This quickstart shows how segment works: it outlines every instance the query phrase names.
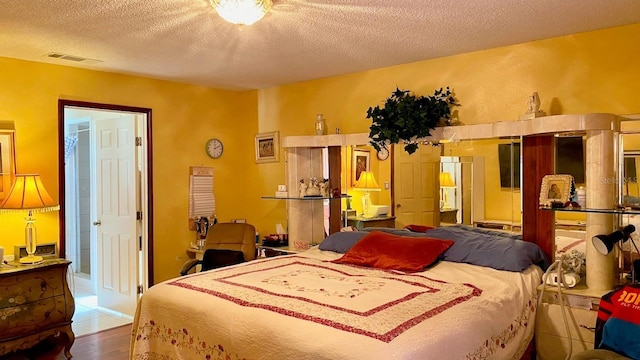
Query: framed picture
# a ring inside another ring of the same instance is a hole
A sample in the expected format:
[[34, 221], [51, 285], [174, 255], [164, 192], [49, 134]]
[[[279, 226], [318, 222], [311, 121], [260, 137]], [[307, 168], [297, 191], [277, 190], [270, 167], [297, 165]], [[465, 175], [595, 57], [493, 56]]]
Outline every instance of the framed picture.
[[15, 146], [14, 131], [4, 131], [0, 130], [0, 204], [8, 194], [15, 177], [16, 169]]
[[255, 135], [255, 145], [256, 163], [279, 162], [279, 132], [277, 131], [275, 132], [263, 133]]
[[574, 179], [572, 175], [547, 175], [543, 177], [540, 192], [539, 205], [549, 207], [552, 202], [560, 202], [564, 204], [569, 201], [571, 194], [571, 189]]
[[362, 171], [370, 171], [370, 151], [368, 150], [357, 149], [353, 149], [352, 164], [352, 186], [354, 186], [361, 175]]

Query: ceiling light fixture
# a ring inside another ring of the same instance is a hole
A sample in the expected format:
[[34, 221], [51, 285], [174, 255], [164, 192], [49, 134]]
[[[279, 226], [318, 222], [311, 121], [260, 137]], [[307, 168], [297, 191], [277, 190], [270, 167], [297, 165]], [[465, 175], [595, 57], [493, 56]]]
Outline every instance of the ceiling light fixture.
[[231, 23], [241, 25], [251, 25], [263, 18], [266, 13], [271, 9], [272, 4], [272, 0], [211, 0], [212, 5], [223, 19]]

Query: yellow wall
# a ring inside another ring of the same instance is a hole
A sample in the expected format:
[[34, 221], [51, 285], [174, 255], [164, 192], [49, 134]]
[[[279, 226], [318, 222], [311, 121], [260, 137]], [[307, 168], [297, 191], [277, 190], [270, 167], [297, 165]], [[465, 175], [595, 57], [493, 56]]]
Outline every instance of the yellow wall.
[[[637, 94], [640, 78], [638, 68], [640, 53], [640, 24], [526, 43], [374, 70], [259, 90], [259, 127], [280, 128], [282, 135], [313, 135], [315, 114], [323, 113], [329, 130], [339, 128], [342, 133], [368, 132], [370, 122], [366, 117], [366, 111], [369, 107], [381, 104], [396, 87], [423, 95], [431, 95], [436, 88], [448, 86], [453, 88], [462, 106], [457, 108], [460, 121], [464, 124], [492, 123], [498, 121], [514, 121], [527, 110], [527, 98], [536, 90], [541, 97], [541, 109], [550, 115], [574, 113], [605, 112], [620, 114], [640, 113], [640, 101]], [[508, 206], [488, 208], [486, 216], [495, 219], [512, 219], [509, 209], [520, 210], [519, 192], [514, 195], [498, 187], [489, 187], [485, 191], [499, 204], [512, 204]], [[497, 183], [497, 174], [495, 179], [487, 178], [487, 182]], [[278, 171], [284, 171], [282, 163]]]
[[[465, 125], [517, 119], [526, 109], [527, 99], [535, 90], [540, 94], [542, 110], [550, 114], [605, 112], [620, 114], [640, 113], [637, 91], [640, 86], [640, 73], [637, 69], [640, 56], [640, 24], [533, 42], [317, 80], [253, 91], [238, 93], [162, 81], [0, 58], [0, 100], [0, 119], [16, 121], [18, 172], [39, 172], [53, 197], [57, 199], [57, 102], [59, 98], [153, 108], [155, 275], [157, 281], [175, 276], [184, 256], [184, 249], [195, 235], [186, 228], [188, 179], [188, 166], [193, 165], [214, 166], [218, 217], [223, 221], [243, 216], [263, 233], [273, 232], [275, 224], [285, 221], [284, 201], [260, 200], [261, 195], [273, 194], [277, 186], [285, 181], [284, 151], [278, 163], [254, 164], [253, 134], [279, 130], [281, 136], [314, 134], [315, 114], [323, 112], [330, 134], [338, 127], [341, 133], [368, 132], [367, 108], [381, 103], [397, 86], [424, 96], [443, 86], [453, 87], [460, 102], [459, 118]], [[0, 220], [0, 245], [10, 249], [22, 239], [22, 219], [1, 215]], [[58, 238], [57, 212], [37, 216], [41, 242]], [[225, 153], [220, 160], [210, 160], [203, 152], [204, 142], [213, 135], [225, 142]], [[389, 160], [377, 164], [372, 152], [372, 169], [388, 167]]]
[[[58, 98], [152, 108], [154, 217], [155, 253], [155, 279], [162, 280], [176, 276], [186, 256], [185, 249], [196, 236], [187, 227], [188, 203], [189, 165], [214, 166], [215, 186], [218, 218], [224, 222], [232, 218], [246, 218], [250, 222], [256, 222], [260, 211], [251, 211], [260, 205], [259, 194], [251, 185], [258, 175], [254, 157], [254, 135], [257, 131], [256, 91], [233, 92], [130, 76], [0, 58], [0, 100], [0, 119], [14, 121], [16, 130], [17, 173], [41, 173], [44, 184], [54, 199], [58, 200], [58, 150], [57, 127]], [[13, 246], [23, 243], [24, 215], [0, 214], [0, 246], [5, 247], [7, 255], [13, 253]], [[58, 212], [36, 214], [40, 242], [58, 241]], [[220, 159], [212, 160], [204, 153], [204, 143], [210, 137], [217, 137], [224, 142], [224, 154]]]

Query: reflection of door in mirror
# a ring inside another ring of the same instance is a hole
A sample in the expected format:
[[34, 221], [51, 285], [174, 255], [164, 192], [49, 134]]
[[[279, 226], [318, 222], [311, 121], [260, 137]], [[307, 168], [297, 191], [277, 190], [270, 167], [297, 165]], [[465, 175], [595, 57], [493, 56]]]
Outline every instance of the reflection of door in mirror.
[[[454, 223], [470, 225], [474, 225], [474, 219], [484, 219], [484, 158], [480, 156], [442, 156], [440, 160], [440, 172], [450, 174], [453, 180], [454, 187], [452, 188], [441, 187], [441, 192], [447, 192], [445, 203], [440, 210], [441, 222], [448, 223]], [[450, 216], [454, 217], [452, 222]]]

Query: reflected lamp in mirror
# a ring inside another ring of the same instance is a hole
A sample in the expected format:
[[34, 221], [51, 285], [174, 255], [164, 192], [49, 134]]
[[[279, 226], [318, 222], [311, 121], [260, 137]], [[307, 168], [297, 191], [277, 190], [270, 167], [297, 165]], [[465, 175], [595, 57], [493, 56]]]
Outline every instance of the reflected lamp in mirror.
[[441, 200], [440, 198], [441, 203], [440, 208], [443, 209], [451, 208], [449, 202], [448, 193], [449, 189], [456, 187], [455, 183], [452, 178], [451, 174], [448, 172], [439, 172], [439, 178], [441, 193]]
[[33, 212], [45, 212], [59, 210], [59, 206], [50, 196], [44, 187], [39, 175], [17, 175], [8, 195], [4, 200], [0, 206], [0, 212], [27, 212], [25, 232], [25, 241], [27, 256], [19, 259], [20, 263], [29, 264], [33, 264], [41, 262], [43, 257], [35, 255], [37, 244], [37, 234]]
[[600, 254], [604, 255], [608, 255], [613, 249], [618, 242], [622, 241], [623, 243], [627, 241], [635, 230], [635, 225], [626, 225], [622, 230], [618, 230], [608, 235], [597, 235], [592, 238], [592, 243], [595, 248]]
[[362, 196], [362, 201], [363, 217], [373, 217], [373, 214], [371, 210], [371, 206], [370, 191], [380, 191], [380, 188], [372, 172], [368, 171], [362, 171], [358, 180], [354, 186], [354, 190], [363, 191], [366, 193]]

